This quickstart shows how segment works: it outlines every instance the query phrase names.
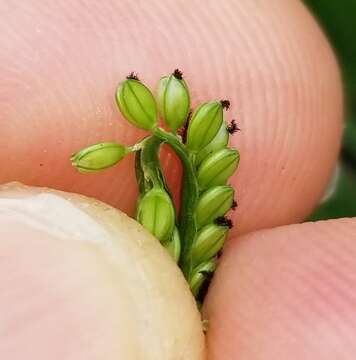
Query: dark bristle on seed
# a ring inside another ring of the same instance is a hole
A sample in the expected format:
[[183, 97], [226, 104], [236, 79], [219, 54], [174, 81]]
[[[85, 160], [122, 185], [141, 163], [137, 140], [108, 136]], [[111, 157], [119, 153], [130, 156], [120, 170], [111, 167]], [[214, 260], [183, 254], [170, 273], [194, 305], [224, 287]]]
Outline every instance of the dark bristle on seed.
[[138, 73], [132, 72], [125, 78], [129, 80], [132, 79], [130, 80], [135, 80], [140, 81], [137, 74]]
[[233, 224], [232, 220], [224, 216], [222, 216], [215, 219], [215, 224], [222, 226], [225, 226], [229, 228], [230, 230], [233, 226]]
[[238, 205], [237, 201], [235, 200], [234, 199], [231, 207], [232, 210], [236, 210], [236, 209]]
[[225, 110], [228, 110], [230, 106], [230, 101], [228, 100], [221, 100], [220, 102], [222, 106]]
[[173, 73], [173, 76], [177, 79], [181, 80], [183, 79], [183, 75], [182, 71], [178, 70], [180, 69], [175, 69]]
[[235, 132], [240, 131], [240, 129], [237, 124], [236, 121], [237, 120], [232, 120], [228, 126], [227, 125], [227, 130], [230, 134], [234, 134]]

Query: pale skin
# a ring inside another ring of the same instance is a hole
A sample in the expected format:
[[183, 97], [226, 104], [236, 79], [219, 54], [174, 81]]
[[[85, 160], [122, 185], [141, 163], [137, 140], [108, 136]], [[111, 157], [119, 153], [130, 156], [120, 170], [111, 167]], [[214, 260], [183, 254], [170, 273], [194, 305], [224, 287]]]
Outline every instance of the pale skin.
[[[356, 319], [353, 310], [356, 304], [356, 286], [354, 258], [356, 247], [352, 238], [356, 236], [356, 220], [340, 220], [311, 225], [290, 225], [276, 229], [252, 231], [301, 222], [319, 201], [334, 169], [340, 145], [343, 113], [342, 85], [335, 57], [318, 26], [299, 1], [220, 1], [194, 2], [158, 1], [137, 3], [130, 1], [51, 2], [42, 0], [11, 3], [3, 0], [0, 4], [0, 13], [4, 14], [0, 26], [0, 73], [1, 77], [0, 104], [1, 163], [0, 183], [16, 180], [33, 185], [47, 186], [94, 196], [132, 214], [137, 193], [133, 169], [133, 157], [126, 158], [117, 168], [95, 175], [77, 174], [68, 161], [70, 154], [84, 146], [101, 141], [116, 141], [132, 144], [144, 134], [124, 121], [117, 110], [113, 96], [117, 83], [133, 70], [153, 88], [158, 78], [178, 67], [183, 71], [192, 92], [193, 105], [212, 98], [228, 98], [232, 104], [226, 118], [236, 118], [242, 131], [232, 137], [232, 143], [241, 153], [241, 166], [231, 182], [237, 191], [239, 207], [231, 216], [236, 222], [207, 300], [205, 312], [210, 321], [208, 336], [209, 359], [354, 359], [356, 351]], [[20, 263], [16, 250], [19, 246], [34, 259], [33, 277], [44, 269], [37, 264], [47, 264], [51, 283], [60, 283], [69, 298], [76, 299], [92, 285], [85, 282], [79, 287], [63, 282], [62, 251], [46, 262], [53, 250], [46, 248], [34, 251], [30, 241], [39, 235], [16, 228], [1, 237], [15, 239], [14, 243], [4, 242], [7, 253], [14, 261], [0, 261], [0, 274], [9, 274], [14, 262]], [[38, 338], [60, 350], [60, 339], [67, 343], [71, 336], [90, 337], [95, 331], [89, 327], [93, 320], [88, 316], [79, 329], [71, 326], [72, 317], [64, 311], [60, 318], [67, 331], [53, 333], [39, 329]], [[26, 295], [32, 292], [32, 282], [17, 275], [10, 284], [14, 291], [0, 298], [0, 307], [13, 310], [23, 306]], [[173, 154], [165, 154], [167, 173], [172, 189], [177, 191], [181, 168]], [[71, 350], [77, 360], [89, 359], [88, 348], [83, 349], [79, 342], [71, 342]], [[21, 333], [14, 331], [9, 341], [29, 346]], [[82, 254], [77, 260], [84, 263], [83, 277], [92, 263]], [[92, 359], [100, 358], [101, 344], [93, 344]], [[55, 298], [48, 298], [46, 311], [50, 313], [57, 305]], [[12, 358], [4, 346], [0, 352], [0, 358]], [[75, 300], [76, 310], [84, 312], [82, 305]], [[24, 295], [18, 297], [16, 289], [23, 289]], [[110, 302], [110, 288], [105, 301]], [[108, 308], [107, 304], [100, 303], [100, 308]]]

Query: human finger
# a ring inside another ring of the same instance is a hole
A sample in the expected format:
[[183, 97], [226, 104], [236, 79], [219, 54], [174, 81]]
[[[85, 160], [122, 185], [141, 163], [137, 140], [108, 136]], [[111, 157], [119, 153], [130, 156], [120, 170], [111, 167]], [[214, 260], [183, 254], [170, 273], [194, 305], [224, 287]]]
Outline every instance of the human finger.
[[209, 360], [230, 359], [252, 360], [267, 359], [286, 359], [290, 360], [305, 359], [354, 359], [356, 351], [356, 318], [354, 310], [356, 305], [356, 243], [356, 219], [342, 219], [323, 222], [292, 225], [252, 233], [241, 238], [236, 242], [229, 242], [209, 291], [204, 314], [209, 320], [208, 343]]
[[[110, 0], [100, 4], [94, 1], [61, 3], [36, 0], [30, 2], [0, 3], [3, 18], [0, 27], [0, 74], [2, 80], [0, 126], [2, 138], [0, 157], [1, 172], [0, 182], [16, 180], [35, 185], [43, 185], [94, 196], [132, 214], [137, 196], [132, 157], [127, 158], [116, 168], [99, 174], [79, 175], [69, 164], [69, 154], [89, 144], [104, 141], [116, 141], [132, 144], [144, 134], [126, 123], [117, 111], [113, 96], [118, 82], [134, 70], [153, 88], [158, 78], [178, 67], [183, 70], [192, 92], [193, 106], [204, 100], [229, 98], [232, 105], [227, 115], [228, 120], [236, 117], [242, 132], [232, 137], [231, 143], [241, 151], [241, 167], [232, 182], [237, 191], [238, 209], [232, 216], [236, 225], [232, 232], [244, 233], [259, 228], [299, 221], [309, 213], [321, 196], [332, 172], [339, 148], [342, 116], [342, 96], [338, 69], [331, 50], [315, 21], [299, 1], [276, 0], [265, 2], [247, 0], [236, 2], [226, 1], [186, 2], [166, 1], [135, 2]], [[176, 158], [170, 154], [164, 160], [172, 189], [177, 193], [181, 170]]]

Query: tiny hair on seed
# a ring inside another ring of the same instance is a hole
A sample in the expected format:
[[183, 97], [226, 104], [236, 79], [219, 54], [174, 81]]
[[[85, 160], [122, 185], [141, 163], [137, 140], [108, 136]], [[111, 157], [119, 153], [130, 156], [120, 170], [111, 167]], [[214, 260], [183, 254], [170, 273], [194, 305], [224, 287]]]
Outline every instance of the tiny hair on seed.
[[220, 102], [222, 106], [225, 110], [228, 110], [230, 106], [230, 101], [228, 100], [221, 100]]
[[216, 218], [215, 221], [214, 221], [216, 225], [225, 226], [229, 228], [230, 230], [233, 226], [233, 224], [232, 220], [224, 216], [223, 216]]
[[177, 79], [181, 80], [183, 79], [183, 75], [182, 71], [178, 70], [180, 69], [175, 69], [173, 73], [173, 76]]
[[231, 134], [235, 134], [234, 133], [241, 130], [238, 126], [236, 120], [231, 120], [230, 124], [226, 127], [228, 132]]
[[137, 73], [133, 72], [132, 72], [125, 78], [129, 80], [132, 79], [130, 80], [135, 80], [140, 81], [140, 79], [138, 77]]

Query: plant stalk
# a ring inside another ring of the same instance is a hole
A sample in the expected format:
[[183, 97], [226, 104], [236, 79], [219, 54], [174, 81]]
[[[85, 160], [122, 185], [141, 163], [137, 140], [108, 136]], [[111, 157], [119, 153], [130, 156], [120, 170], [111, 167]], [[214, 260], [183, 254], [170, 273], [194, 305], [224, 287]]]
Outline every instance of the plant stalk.
[[197, 230], [195, 215], [195, 211], [199, 197], [199, 189], [194, 169], [188, 153], [182, 142], [174, 135], [160, 128], [156, 128], [153, 132], [154, 136], [169, 144], [179, 157], [182, 163], [184, 171], [181, 198], [181, 208], [179, 218], [179, 230], [182, 241], [182, 253], [180, 265], [184, 274], [188, 281], [190, 281], [193, 267], [191, 247], [196, 236]]

